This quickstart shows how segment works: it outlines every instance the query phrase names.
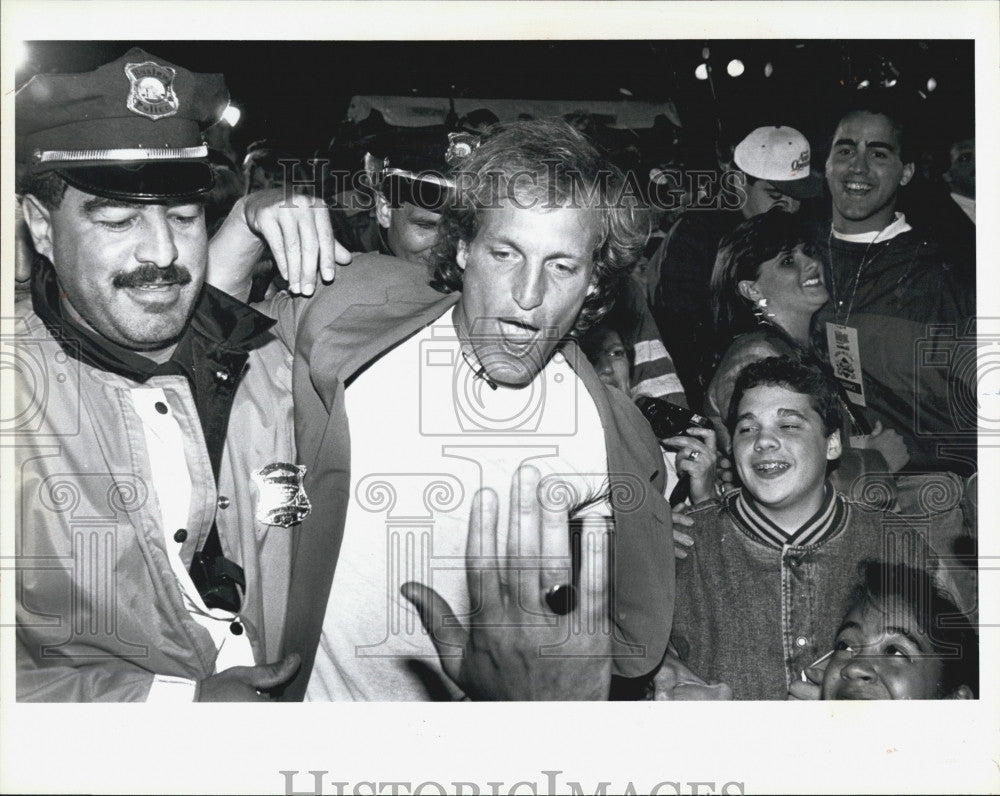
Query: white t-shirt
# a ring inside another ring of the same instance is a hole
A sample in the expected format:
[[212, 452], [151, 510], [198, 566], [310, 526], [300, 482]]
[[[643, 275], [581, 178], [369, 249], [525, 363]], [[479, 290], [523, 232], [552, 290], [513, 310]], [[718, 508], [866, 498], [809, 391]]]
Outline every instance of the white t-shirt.
[[461, 693], [444, 674], [431, 641], [412, 606], [400, 593], [401, 584], [411, 579], [431, 585], [461, 618], [470, 609], [464, 563], [470, 504], [478, 487], [489, 486], [498, 493], [500, 550], [505, 549], [510, 482], [519, 465], [528, 461], [542, 471], [541, 493], [559, 501], [569, 494], [572, 505], [589, 504], [584, 513], [610, 517], [605, 437], [592, 397], [561, 355], [556, 353], [532, 384], [522, 389], [490, 388], [464, 360], [448, 314], [392, 350], [364, 371], [345, 391], [351, 442], [351, 493], [344, 536], [315, 663], [306, 694], [306, 700], [418, 700], [460, 698]]
[[850, 234], [838, 232], [835, 228], [831, 230], [833, 237], [847, 242], [864, 243], [885, 242], [912, 229], [906, 221], [904, 213], [896, 211], [894, 215], [894, 220], [886, 227], [879, 231]]

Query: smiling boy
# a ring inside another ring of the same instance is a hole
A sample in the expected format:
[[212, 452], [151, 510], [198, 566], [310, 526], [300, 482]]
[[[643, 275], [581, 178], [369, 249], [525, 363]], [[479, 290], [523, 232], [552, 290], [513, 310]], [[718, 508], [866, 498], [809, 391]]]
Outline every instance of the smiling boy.
[[835, 389], [820, 371], [780, 356], [748, 365], [737, 378], [728, 420], [736, 469], [744, 487], [689, 514], [696, 522], [687, 532], [696, 540], [686, 559], [677, 563], [677, 596], [672, 641], [682, 661], [704, 680], [729, 684], [736, 699], [785, 699], [790, 686], [813, 663], [831, 649], [835, 634], [846, 609], [859, 561], [870, 559], [926, 566], [934, 560], [920, 533], [899, 518], [852, 501], [837, 493], [827, 480], [828, 466], [840, 456], [842, 446]]

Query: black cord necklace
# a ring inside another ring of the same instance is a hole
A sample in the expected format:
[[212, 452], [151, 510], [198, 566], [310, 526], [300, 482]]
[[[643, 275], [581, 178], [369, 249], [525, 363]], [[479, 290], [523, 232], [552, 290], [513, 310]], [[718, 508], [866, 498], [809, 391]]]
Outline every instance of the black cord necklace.
[[878, 233], [868, 244], [862, 257], [853, 281], [853, 286], [845, 315], [841, 321], [841, 309], [844, 303], [837, 286], [836, 269], [833, 259], [832, 245], [833, 235], [832, 223], [828, 238], [828, 252], [830, 260], [830, 266], [831, 286], [833, 287], [835, 320], [838, 325], [847, 325], [859, 285], [863, 269], [877, 258], [880, 252], [876, 252], [870, 261], [868, 257], [872, 247], [877, 241], [883, 230]]

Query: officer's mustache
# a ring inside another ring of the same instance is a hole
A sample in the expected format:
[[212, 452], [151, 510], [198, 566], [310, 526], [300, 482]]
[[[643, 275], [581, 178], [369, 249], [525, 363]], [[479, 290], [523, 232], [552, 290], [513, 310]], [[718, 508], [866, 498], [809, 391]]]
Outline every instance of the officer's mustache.
[[115, 288], [136, 288], [156, 286], [165, 286], [174, 284], [185, 285], [192, 281], [192, 276], [186, 267], [172, 264], [162, 268], [152, 264], [145, 264], [132, 271], [117, 274], [113, 279], [112, 283]]

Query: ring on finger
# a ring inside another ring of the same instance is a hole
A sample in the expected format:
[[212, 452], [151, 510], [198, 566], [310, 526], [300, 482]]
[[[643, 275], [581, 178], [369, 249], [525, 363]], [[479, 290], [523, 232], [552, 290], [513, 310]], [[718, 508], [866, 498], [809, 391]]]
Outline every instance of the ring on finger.
[[686, 458], [692, 461], [696, 461], [700, 454], [700, 450], [693, 450], [689, 452]]
[[550, 609], [557, 615], [563, 616], [567, 615], [573, 611], [576, 605], [577, 598], [575, 585], [570, 584], [557, 584], [544, 593], [544, 598], [546, 603]]

